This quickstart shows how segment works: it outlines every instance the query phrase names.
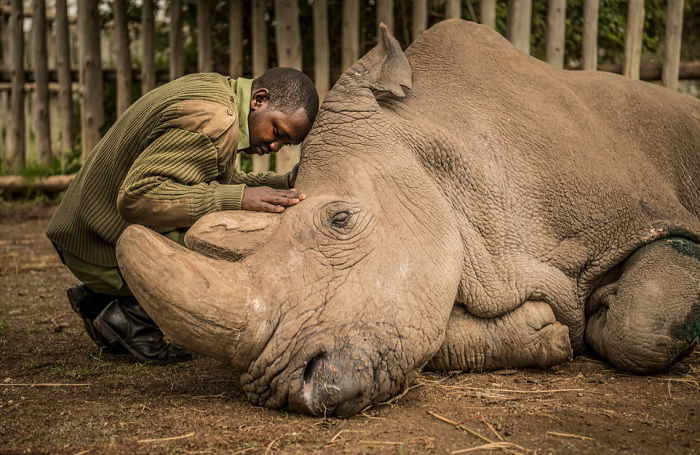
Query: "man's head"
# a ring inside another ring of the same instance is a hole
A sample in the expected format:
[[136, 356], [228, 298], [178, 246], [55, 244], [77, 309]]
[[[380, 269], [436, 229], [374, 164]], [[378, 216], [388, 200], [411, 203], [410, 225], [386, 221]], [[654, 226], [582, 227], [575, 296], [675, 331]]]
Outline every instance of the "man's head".
[[262, 76], [254, 80], [251, 93], [251, 109], [248, 121], [251, 148], [250, 153], [264, 154], [279, 150], [285, 144], [298, 144], [306, 137], [317, 114], [319, 102], [318, 95], [312, 81], [301, 72], [294, 69], [277, 67], [270, 69]]

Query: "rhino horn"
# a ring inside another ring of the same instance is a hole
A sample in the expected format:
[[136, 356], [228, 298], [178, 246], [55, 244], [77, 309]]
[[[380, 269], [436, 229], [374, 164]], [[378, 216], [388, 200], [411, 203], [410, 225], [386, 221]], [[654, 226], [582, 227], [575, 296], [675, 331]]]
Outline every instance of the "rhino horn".
[[[206, 257], [189, 250], [143, 226], [131, 225], [126, 229], [118, 240], [116, 249], [119, 266], [131, 290], [140, 303], [163, 331], [176, 342], [193, 351], [202, 353], [237, 365], [238, 361], [244, 361], [257, 344], [255, 327], [259, 327], [263, 320], [250, 324], [249, 319], [256, 314], [263, 315], [268, 313], [265, 309], [264, 299], [256, 295], [251, 285], [250, 274], [243, 263], [233, 263]], [[253, 333], [246, 333], [249, 327], [253, 328]]]

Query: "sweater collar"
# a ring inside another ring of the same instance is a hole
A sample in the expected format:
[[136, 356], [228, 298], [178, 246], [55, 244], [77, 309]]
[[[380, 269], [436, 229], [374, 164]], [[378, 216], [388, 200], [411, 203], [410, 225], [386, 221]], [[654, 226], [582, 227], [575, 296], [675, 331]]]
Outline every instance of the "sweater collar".
[[250, 141], [248, 123], [248, 119], [250, 112], [251, 93], [253, 80], [239, 77], [239, 78], [230, 80], [231, 87], [232, 87], [236, 94], [237, 104], [237, 111], [239, 123], [239, 135], [237, 147], [238, 150], [244, 150], [250, 148]]

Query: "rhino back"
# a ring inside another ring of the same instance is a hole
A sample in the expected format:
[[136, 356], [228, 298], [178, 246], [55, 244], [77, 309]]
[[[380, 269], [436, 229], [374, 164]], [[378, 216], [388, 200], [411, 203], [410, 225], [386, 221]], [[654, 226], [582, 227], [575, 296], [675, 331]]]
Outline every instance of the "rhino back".
[[[488, 27], [457, 20], [447, 20], [428, 30], [405, 52], [413, 69], [413, 86], [404, 103], [388, 104], [400, 116], [419, 126], [410, 138], [426, 167], [439, 182], [454, 209], [462, 215], [465, 248], [481, 251], [471, 260], [480, 262], [479, 286], [486, 288], [484, 296], [502, 296], [504, 292], [516, 300], [529, 292], [536, 294], [545, 284], [524, 285], [529, 280], [517, 278], [526, 270], [537, 270], [533, 275], [551, 274], [554, 292], [573, 292], [575, 297], [563, 297], [567, 323], [582, 322], [582, 307], [588, 295], [604, 273], [645, 243], [677, 233], [695, 239], [700, 238], [700, 101], [657, 86], [609, 74], [560, 70], [521, 52]], [[491, 264], [496, 277], [485, 278]]]

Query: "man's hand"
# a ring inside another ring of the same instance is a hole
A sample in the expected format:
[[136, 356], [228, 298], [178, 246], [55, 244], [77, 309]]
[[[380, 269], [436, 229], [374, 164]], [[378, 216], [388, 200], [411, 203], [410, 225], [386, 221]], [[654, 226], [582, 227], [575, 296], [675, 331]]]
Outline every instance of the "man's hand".
[[283, 212], [285, 207], [293, 206], [306, 198], [305, 194], [297, 192], [295, 189], [283, 190], [279, 190], [264, 186], [258, 187], [246, 187], [241, 204], [241, 210], [272, 212], [277, 213]]

